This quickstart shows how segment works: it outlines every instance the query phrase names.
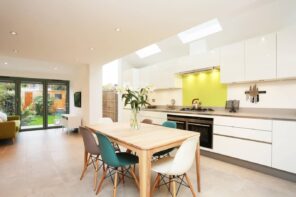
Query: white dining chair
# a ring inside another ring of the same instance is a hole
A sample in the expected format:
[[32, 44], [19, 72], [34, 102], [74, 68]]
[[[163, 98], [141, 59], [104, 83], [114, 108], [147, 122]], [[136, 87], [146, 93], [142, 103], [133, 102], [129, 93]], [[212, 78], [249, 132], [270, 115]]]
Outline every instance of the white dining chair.
[[[152, 190], [152, 194], [156, 188], [161, 186], [166, 185], [171, 193], [174, 197], [176, 196], [179, 190], [181, 185], [189, 187], [194, 197], [196, 196], [195, 192], [192, 185], [187, 173], [193, 164], [195, 158], [195, 154], [197, 146], [199, 142], [199, 137], [192, 137], [183, 142], [179, 149], [177, 151], [175, 157], [167, 157], [160, 159], [156, 161], [152, 164], [152, 170], [157, 173], [158, 173], [154, 184]], [[176, 187], [176, 183], [180, 183], [178, 189]], [[170, 185], [172, 185], [173, 191], [171, 192], [170, 189]], [[184, 177], [187, 181], [185, 183]]]

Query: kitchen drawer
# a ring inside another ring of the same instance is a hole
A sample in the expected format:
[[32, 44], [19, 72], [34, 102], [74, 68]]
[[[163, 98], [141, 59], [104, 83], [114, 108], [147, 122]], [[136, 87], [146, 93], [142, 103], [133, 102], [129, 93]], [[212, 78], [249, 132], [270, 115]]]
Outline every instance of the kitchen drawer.
[[161, 112], [145, 111], [141, 111], [140, 114], [142, 116], [144, 116], [148, 118], [150, 117], [150, 119], [152, 118], [167, 119], [167, 113]]
[[157, 118], [154, 117], [142, 116], [140, 117], [140, 121], [141, 121], [145, 119], [151, 119], [154, 125], [155, 124], [159, 124], [160, 125], [168, 119], [160, 118], [155, 117]]
[[247, 128], [251, 129], [260, 130], [272, 131], [272, 120], [258, 119], [245, 118], [227, 117], [218, 116], [214, 118], [214, 125], [220, 125], [234, 127]]
[[271, 151], [272, 149], [271, 144], [257, 142], [246, 140], [238, 139], [227, 137], [214, 135], [214, 152], [224, 155], [252, 162], [271, 167]]
[[265, 142], [270, 143], [272, 142], [272, 132], [270, 131], [258, 130], [243, 128], [233, 127], [217, 125], [214, 125], [214, 134], [224, 135], [234, 137], [247, 139], [252, 140]]

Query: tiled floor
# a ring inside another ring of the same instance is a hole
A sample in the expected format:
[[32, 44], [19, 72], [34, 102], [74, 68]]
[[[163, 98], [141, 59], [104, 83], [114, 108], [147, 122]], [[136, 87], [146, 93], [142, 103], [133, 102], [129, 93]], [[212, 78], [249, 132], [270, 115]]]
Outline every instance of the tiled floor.
[[[79, 196], [95, 196], [94, 191], [92, 189], [93, 171], [89, 170], [82, 181], [79, 180], [82, 167], [83, 149], [82, 140], [78, 134], [72, 134], [68, 135], [57, 128], [56, 130], [36, 131], [21, 133], [18, 137], [16, 143], [12, 145], [7, 142], [0, 142], [0, 197], [36, 196], [40, 197], [55, 196], [72, 197]], [[201, 157], [202, 191], [198, 196], [209, 197], [225, 197], [239, 196], [252, 197], [273, 197], [296, 196], [296, 183], [290, 182], [236, 166], [226, 163], [205, 157]], [[118, 197], [123, 196], [128, 197], [139, 196], [137, 189], [132, 181], [126, 181], [125, 185], [120, 185], [118, 189]], [[111, 181], [107, 180], [104, 184], [101, 192], [98, 196], [112, 196], [112, 190]], [[191, 196], [190, 190], [183, 187], [178, 196], [183, 197]], [[170, 196], [166, 189], [164, 188], [156, 192], [154, 196]], [[195, 187], [196, 185], [195, 170], [193, 166], [189, 174]]]

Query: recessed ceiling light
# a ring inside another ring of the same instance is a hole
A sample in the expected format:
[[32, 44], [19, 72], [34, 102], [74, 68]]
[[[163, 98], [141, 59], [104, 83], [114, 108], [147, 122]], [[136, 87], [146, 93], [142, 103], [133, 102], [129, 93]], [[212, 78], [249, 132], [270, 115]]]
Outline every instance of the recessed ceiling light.
[[7, 63], [9, 62], [4, 62], [5, 65], [9, 64]]
[[179, 39], [183, 42], [181, 43], [187, 43], [195, 40], [200, 39], [209, 35], [219, 32], [223, 30], [217, 18], [211, 20], [194, 27], [187, 30], [178, 34]]
[[118, 28], [115, 28], [116, 33], [117, 32], [121, 31], [121, 29], [117, 27]]
[[91, 47], [90, 50], [93, 51], [94, 49], [95, 48]]
[[17, 35], [17, 32], [13, 31], [10, 31], [10, 34], [13, 35]]
[[136, 54], [141, 58], [144, 58], [158, 53], [161, 52], [161, 51], [157, 44], [154, 44], [150, 45], [144, 48], [137, 51], [136, 50]]

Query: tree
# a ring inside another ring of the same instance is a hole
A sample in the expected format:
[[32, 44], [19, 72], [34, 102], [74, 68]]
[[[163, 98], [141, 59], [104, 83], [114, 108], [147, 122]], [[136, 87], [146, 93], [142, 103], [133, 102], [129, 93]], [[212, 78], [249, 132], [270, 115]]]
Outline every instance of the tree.
[[9, 115], [14, 115], [15, 113], [15, 85], [12, 83], [0, 83], [0, 111], [2, 111], [8, 114]]
[[[42, 116], [44, 111], [43, 104], [43, 96], [39, 96], [35, 97], [34, 101], [36, 114], [39, 115], [41, 115]], [[48, 109], [52, 109], [51, 108], [54, 102], [54, 98], [53, 97], [49, 97], [47, 103]]]

